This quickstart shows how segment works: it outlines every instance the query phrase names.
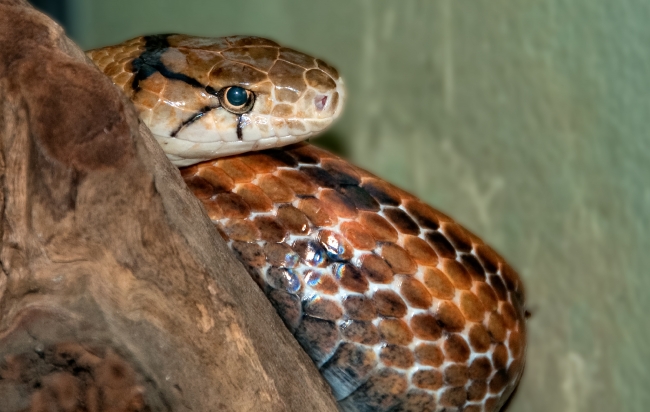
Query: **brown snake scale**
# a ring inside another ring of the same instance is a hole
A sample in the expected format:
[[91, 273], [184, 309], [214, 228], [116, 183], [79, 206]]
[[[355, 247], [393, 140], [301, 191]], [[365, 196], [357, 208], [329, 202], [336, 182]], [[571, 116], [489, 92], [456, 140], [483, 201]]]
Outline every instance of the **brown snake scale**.
[[[329, 383], [342, 411], [499, 411], [516, 386], [523, 371], [526, 342], [523, 286], [516, 272], [488, 246], [449, 217], [394, 186], [324, 150], [302, 142], [287, 147], [218, 158], [180, 169], [189, 188], [201, 200], [211, 220]], [[328, 125], [341, 110], [343, 92], [337, 71], [325, 63], [263, 39], [236, 37], [209, 40], [176, 35], [134, 39], [121, 45], [90, 51], [89, 55], [132, 99], [145, 122], [157, 134], [176, 129], [206, 106], [205, 114], [213, 117], [205, 128], [230, 128], [225, 135], [237, 145], [251, 136], [273, 139], [280, 145], [305, 139], [307, 129], [315, 133]], [[217, 104], [210, 107], [213, 92], [236, 84], [256, 93], [254, 105], [242, 129], [242, 117], [233, 117]], [[181, 162], [195, 156], [180, 151], [169, 158]], [[176, 110], [185, 99], [201, 99]], [[153, 118], [166, 122], [158, 133]], [[240, 127], [239, 138], [233, 136], [233, 128]], [[171, 109], [156, 110], [172, 101]]]

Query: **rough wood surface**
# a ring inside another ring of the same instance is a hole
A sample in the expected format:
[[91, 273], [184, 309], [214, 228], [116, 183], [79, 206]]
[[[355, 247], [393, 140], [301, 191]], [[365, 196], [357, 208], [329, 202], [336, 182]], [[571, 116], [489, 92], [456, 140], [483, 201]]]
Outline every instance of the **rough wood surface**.
[[0, 251], [0, 411], [250, 411], [314, 411], [337, 410], [311, 361], [302, 353], [259, 290], [220, 239], [200, 205], [186, 189], [180, 177], [136, 117], [128, 102], [97, 69], [90, 65], [81, 52], [53, 22], [20, 0], [0, 0], [0, 184], [1, 240]]

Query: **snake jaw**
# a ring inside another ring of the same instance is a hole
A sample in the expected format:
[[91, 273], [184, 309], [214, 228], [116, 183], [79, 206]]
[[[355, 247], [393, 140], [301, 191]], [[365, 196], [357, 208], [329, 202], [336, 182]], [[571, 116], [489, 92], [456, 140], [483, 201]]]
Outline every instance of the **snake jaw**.
[[[346, 94], [342, 79], [334, 68], [323, 61], [283, 47], [269, 40], [253, 37], [202, 38], [180, 35], [162, 35], [137, 38], [118, 45], [90, 51], [88, 55], [132, 100], [141, 118], [161, 144], [171, 161], [178, 166], [187, 166], [201, 161], [245, 152], [283, 146], [313, 137], [329, 127], [341, 114]], [[223, 99], [223, 90], [234, 86], [244, 88], [254, 94], [254, 103], [249, 111], [244, 113], [230, 113], [219, 99]]]

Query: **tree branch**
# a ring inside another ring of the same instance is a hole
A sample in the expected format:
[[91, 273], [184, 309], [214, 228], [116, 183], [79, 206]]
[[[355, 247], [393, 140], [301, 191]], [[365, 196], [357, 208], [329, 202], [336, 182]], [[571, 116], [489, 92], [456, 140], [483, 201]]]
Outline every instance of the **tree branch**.
[[0, 411], [249, 411], [315, 411], [336, 410], [336, 406], [313, 364], [295, 342], [260, 291], [222, 241], [197, 200], [187, 190], [177, 170], [168, 161], [145, 127], [140, 126], [131, 104], [85, 57], [55, 23], [20, 0], [0, 0], [0, 171], [1, 175], [0, 316]]

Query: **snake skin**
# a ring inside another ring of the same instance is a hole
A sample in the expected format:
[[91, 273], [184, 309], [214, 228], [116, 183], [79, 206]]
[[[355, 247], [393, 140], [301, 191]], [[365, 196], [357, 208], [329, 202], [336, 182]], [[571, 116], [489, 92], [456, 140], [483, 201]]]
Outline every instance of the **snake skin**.
[[[449, 217], [394, 186], [328, 152], [303, 142], [282, 148], [225, 157], [182, 168], [180, 172], [191, 190], [201, 201], [220, 233], [274, 306], [280, 316], [329, 383], [342, 411], [498, 411], [517, 385], [523, 370], [526, 344], [523, 285], [515, 271], [488, 246]], [[201, 105], [192, 103], [184, 118], [176, 113], [172, 121], [152, 109], [176, 94], [175, 102], [189, 95], [187, 90], [173, 91], [172, 85], [188, 86], [188, 79], [173, 79], [173, 75], [165, 76], [164, 88], [159, 78], [141, 76], [132, 63], [148, 51], [146, 38], [138, 38], [119, 46], [92, 51], [89, 55], [133, 99], [146, 124], [158, 115], [167, 133]], [[291, 81], [295, 84], [316, 66], [330, 77], [319, 76], [323, 83], [303, 81], [302, 91], [290, 98], [298, 102], [279, 129], [287, 130], [292, 117], [313, 117], [313, 95], [328, 96], [328, 117], [340, 111], [340, 80], [335, 70], [319, 60], [291, 51], [295, 63], [299, 57], [307, 66], [298, 77], [270, 75], [256, 80], [227, 78], [220, 85], [246, 84], [252, 91], [256, 85], [271, 83], [275, 108], [282, 87], [273, 82]], [[228, 47], [258, 47], [262, 39], [229, 38]], [[265, 62], [262, 52], [258, 66], [273, 67], [273, 63]], [[284, 50], [265, 42], [265, 47], [277, 48], [276, 58]], [[312, 131], [332, 121], [325, 117]], [[155, 59], [162, 60], [168, 48], [164, 48]], [[202, 84], [215, 84], [215, 79], [203, 79]], [[197, 73], [196, 68], [188, 68], [184, 73]], [[212, 44], [223, 44], [223, 40], [211, 40]]]
[[405, 192], [327, 152], [305, 143], [285, 148], [224, 158], [182, 169], [182, 175], [236, 255], [269, 298], [284, 321], [328, 381], [343, 410], [376, 411], [493, 411], [499, 408], [515, 387], [524, 365], [525, 329], [522, 283], [510, 266], [482, 241], [449, 218]]

